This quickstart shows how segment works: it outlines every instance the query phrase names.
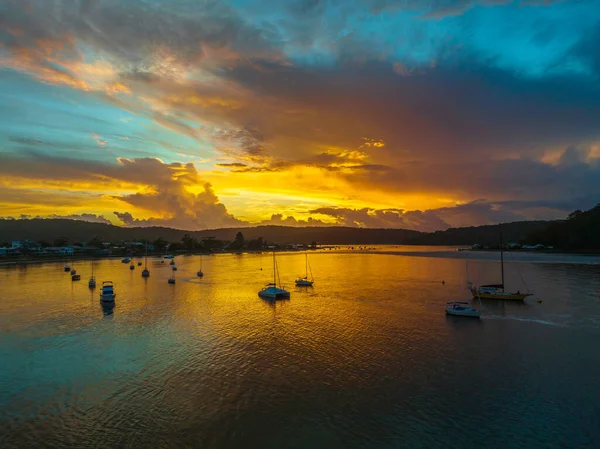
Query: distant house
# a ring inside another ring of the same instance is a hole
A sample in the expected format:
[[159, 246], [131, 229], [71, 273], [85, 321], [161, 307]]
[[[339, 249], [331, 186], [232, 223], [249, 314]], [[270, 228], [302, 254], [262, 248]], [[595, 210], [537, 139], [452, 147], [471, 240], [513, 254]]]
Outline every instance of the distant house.
[[16, 255], [20, 254], [20, 252], [18, 248], [10, 247], [0, 247], [0, 256], [5, 256]]
[[16, 240], [11, 242], [11, 248], [18, 250], [30, 250], [34, 251], [38, 250], [41, 246], [38, 242], [29, 240]]
[[45, 249], [46, 254], [72, 256], [74, 253], [74, 249], [71, 247], [49, 247]]

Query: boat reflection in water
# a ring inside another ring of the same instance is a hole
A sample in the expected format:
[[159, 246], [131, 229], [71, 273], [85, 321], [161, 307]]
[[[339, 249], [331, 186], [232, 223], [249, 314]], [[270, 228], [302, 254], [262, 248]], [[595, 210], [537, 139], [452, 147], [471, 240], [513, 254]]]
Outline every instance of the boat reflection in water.
[[115, 302], [106, 302], [102, 301], [100, 302], [103, 314], [105, 317], [114, 315]]

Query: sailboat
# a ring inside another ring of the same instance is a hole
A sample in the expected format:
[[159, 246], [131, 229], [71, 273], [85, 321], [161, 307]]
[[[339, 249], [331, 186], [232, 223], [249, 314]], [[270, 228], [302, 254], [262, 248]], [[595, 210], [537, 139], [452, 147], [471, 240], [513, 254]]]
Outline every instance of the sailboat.
[[168, 280], [169, 285], [170, 284], [175, 284], [176, 282], [175, 275], [174, 271], [172, 275]]
[[150, 276], [150, 273], [147, 267], [147, 266], [148, 246], [146, 242], [145, 249], [145, 254], [144, 269], [142, 272], [142, 277], [146, 278]]
[[[470, 306], [469, 301], [454, 301], [446, 303], [446, 315], [462, 316], [469, 317], [480, 318], [481, 314], [481, 311]], [[467, 289], [469, 289], [470, 285], [468, 281], [468, 256], [466, 262], [466, 275]]]
[[94, 263], [92, 260], [92, 274], [88, 282], [89, 289], [90, 288], [95, 288], [96, 286], [96, 281], [94, 275]]
[[501, 267], [501, 284], [482, 285], [478, 287], [473, 286], [469, 281], [469, 285], [473, 298], [522, 301], [527, 297], [533, 294], [529, 292], [521, 293], [520, 291], [514, 292], [508, 292], [504, 290], [504, 271], [503, 240], [501, 233], [500, 253]]
[[200, 254], [200, 268], [198, 272], [197, 271], [197, 276], [199, 277], [203, 277], [202, 264], [202, 254]]
[[[312, 270], [310, 270], [310, 266], [308, 262], [308, 255], [306, 252], [305, 265], [306, 267], [305, 272], [305, 276], [303, 277], [299, 277], [295, 282], [296, 286], [313, 286], [314, 280], [312, 274]], [[310, 281], [308, 277], [309, 271], [309, 269], [310, 271]]]
[[264, 299], [274, 300], [279, 299], [287, 299], [290, 297], [290, 293], [286, 290], [280, 287], [277, 287], [277, 281], [278, 275], [275, 254], [273, 250], [273, 283], [268, 284], [261, 290], [258, 293], [259, 296]]

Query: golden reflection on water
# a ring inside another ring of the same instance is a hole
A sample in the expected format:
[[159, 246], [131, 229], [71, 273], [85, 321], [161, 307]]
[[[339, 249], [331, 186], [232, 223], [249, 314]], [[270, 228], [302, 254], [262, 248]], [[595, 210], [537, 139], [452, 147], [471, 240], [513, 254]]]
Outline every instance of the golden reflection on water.
[[[89, 290], [90, 261], [71, 263], [83, 279], [74, 283], [59, 263], [0, 269], [0, 350], [7, 367], [0, 375], [0, 385], [6, 393], [0, 402], [12, 442], [30, 444], [43, 434], [51, 442], [86, 440], [98, 445], [199, 445], [218, 447], [284, 447], [291, 437], [299, 447], [363, 447], [374, 441], [419, 442], [434, 447], [444, 442], [456, 419], [495, 428], [495, 417], [480, 404], [495, 402], [505, 409], [518, 411], [518, 419], [530, 418], [554, 423], [554, 433], [577, 435], [585, 431], [576, 414], [590, 412], [595, 397], [582, 391], [557, 392], [555, 379], [539, 372], [559, 372], [563, 366], [579, 366], [584, 373], [598, 372], [574, 357], [568, 348], [597, 335], [600, 305], [597, 300], [581, 301], [599, 288], [597, 268], [550, 264], [521, 264], [518, 268], [545, 299], [544, 304], [483, 303], [487, 317], [479, 322], [444, 316], [444, 303], [465, 298], [465, 265], [463, 257], [425, 257], [378, 252], [372, 253], [332, 252], [308, 254], [315, 281], [314, 287], [295, 287], [294, 280], [305, 273], [304, 253], [279, 253], [277, 259], [281, 281], [292, 293], [289, 301], [266, 302], [256, 294], [272, 277], [272, 254], [215, 255], [203, 257], [203, 278], [195, 276], [201, 262], [197, 256], [177, 256], [176, 285], [166, 283], [172, 272], [167, 260], [151, 259], [149, 279], [141, 278], [141, 266], [133, 270], [118, 260], [104, 260], [94, 263], [98, 288]], [[533, 386], [571, 412], [572, 419], [561, 419], [526, 393]], [[471, 261], [472, 275], [493, 281], [499, 267], [493, 253], [487, 260]], [[102, 280], [113, 280], [117, 294], [115, 308], [100, 305], [99, 290]], [[488, 442], [485, 438], [466, 441], [458, 435], [455, 447], [465, 447], [473, 441]], [[507, 267], [508, 282], [519, 281], [514, 267]], [[585, 374], [576, 382], [597, 386], [597, 381]], [[520, 440], [533, 444], [539, 436], [534, 430]], [[524, 410], [515, 398], [515, 390], [525, 400]], [[497, 436], [503, 435], [504, 423], [498, 423]], [[487, 385], [473, 392], [470, 383]], [[548, 429], [530, 422], [530, 429]], [[542, 342], [553, 350], [539, 351]]]

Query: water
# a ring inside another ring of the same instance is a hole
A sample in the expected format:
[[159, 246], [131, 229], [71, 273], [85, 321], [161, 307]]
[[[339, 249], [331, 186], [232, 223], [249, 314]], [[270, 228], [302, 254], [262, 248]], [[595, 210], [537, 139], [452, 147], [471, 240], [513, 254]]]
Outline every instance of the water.
[[[537, 295], [524, 303], [485, 302], [483, 320], [444, 316], [445, 301], [464, 299], [465, 254], [441, 248], [381, 247], [370, 253], [327, 251], [309, 255], [316, 282], [314, 289], [293, 288], [293, 279], [304, 272], [304, 254], [296, 253], [278, 255], [281, 278], [292, 292], [291, 300], [270, 304], [256, 294], [272, 276], [270, 255], [221, 255], [203, 258], [204, 279], [197, 279], [198, 257], [178, 257], [177, 285], [168, 285], [169, 266], [153, 259], [150, 279], [141, 279], [141, 266], [132, 271], [118, 260], [106, 260], [96, 263], [97, 280], [114, 280], [117, 296], [114, 309], [100, 307], [98, 290], [88, 290], [89, 262], [72, 263], [83, 279], [74, 283], [59, 263], [0, 269], [0, 447], [68, 447], [337, 448], [599, 448], [600, 440], [600, 257], [514, 254], [518, 262], [506, 266], [507, 285], [522, 289], [521, 276]], [[499, 270], [496, 253], [470, 253], [470, 278], [480, 282], [498, 282]]]

